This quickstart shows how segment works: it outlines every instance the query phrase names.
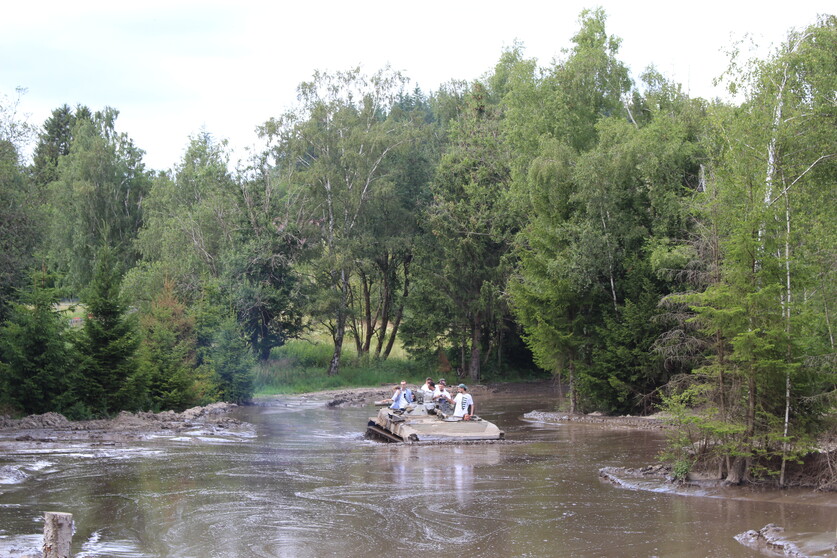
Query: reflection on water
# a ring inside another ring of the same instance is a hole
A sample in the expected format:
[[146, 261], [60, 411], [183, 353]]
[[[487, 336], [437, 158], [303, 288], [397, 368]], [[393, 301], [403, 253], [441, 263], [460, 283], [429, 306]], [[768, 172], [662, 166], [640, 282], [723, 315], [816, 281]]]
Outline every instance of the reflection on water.
[[163, 439], [104, 450], [79, 447], [46, 456], [38, 452], [0, 456], [0, 468], [11, 481], [0, 485], [0, 556], [38, 544], [43, 510], [72, 511], [78, 524], [73, 551], [80, 556], [157, 557], [298, 557], [460, 553], [504, 556], [754, 556], [754, 552], [732, 540], [735, 534], [773, 522], [799, 533], [833, 533], [836, 527], [835, 501], [820, 495], [807, 504], [798, 498], [748, 499], [706, 498], [620, 489], [598, 480], [597, 470], [603, 466], [640, 466], [650, 463], [664, 441], [660, 432], [606, 431], [597, 426], [528, 424], [518, 419], [524, 412], [552, 406], [549, 393], [537, 398], [488, 397], [479, 402], [482, 415], [506, 431], [509, 442], [463, 445], [416, 445], [379, 444], [361, 436], [373, 408], [328, 409], [320, 401], [289, 398], [240, 410], [240, 418], [258, 425], [256, 438]]

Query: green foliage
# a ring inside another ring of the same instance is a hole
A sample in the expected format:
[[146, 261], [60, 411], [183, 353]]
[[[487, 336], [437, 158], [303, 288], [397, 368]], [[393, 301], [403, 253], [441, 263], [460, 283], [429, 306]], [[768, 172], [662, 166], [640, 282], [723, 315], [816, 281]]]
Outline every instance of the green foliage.
[[144, 387], [137, 364], [136, 353], [140, 340], [135, 316], [131, 314], [121, 294], [121, 272], [114, 253], [106, 246], [99, 250], [92, 280], [83, 299], [88, 312], [79, 341], [79, 350], [82, 356], [82, 383], [79, 387], [82, 400], [88, 409], [96, 415], [109, 415], [124, 409], [139, 409], [144, 402]]
[[468, 353], [467, 362], [460, 363], [474, 381], [480, 378], [484, 350], [494, 347], [499, 353], [509, 311], [500, 292], [511, 269], [506, 259], [515, 220], [505, 203], [510, 173], [507, 150], [502, 141], [499, 108], [489, 101], [491, 95], [482, 83], [476, 82], [465, 99], [459, 118], [451, 123], [448, 146], [441, 158], [431, 189], [433, 198], [425, 210], [424, 236], [416, 245], [415, 282], [407, 308], [414, 322], [405, 328], [407, 346], [425, 350], [435, 346], [457, 346]]
[[300, 248], [291, 236], [271, 235], [253, 239], [249, 242], [241, 244], [235, 252], [228, 253], [225, 262], [225, 278], [230, 287], [230, 296], [239, 322], [246, 333], [251, 347], [260, 360], [267, 360], [272, 349], [299, 335], [303, 330], [302, 307], [299, 294], [300, 287], [298, 275], [290, 268], [295, 254]]
[[242, 403], [249, 401], [253, 395], [254, 387], [253, 368], [255, 364], [255, 360], [248, 344], [242, 334], [236, 321], [230, 317], [221, 322], [220, 326], [215, 335], [212, 345], [207, 354], [206, 363], [214, 372], [213, 379], [216, 385], [217, 399], [227, 402]]
[[[698, 404], [714, 409], [715, 420], [701, 425], [708, 444], [728, 460], [720, 467], [729, 483], [774, 476], [783, 484], [785, 465], [807, 450], [809, 435], [819, 430], [833, 382], [822, 383], [812, 363], [827, 360], [834, 352], [833, 335], [810, 327], [819, 321], [812, 314], [826, 314], [834, 293], [828, 268], [820, 258], [833, 256], [833, 251], [822, 244], [823, 238], [833, 238], [834, 218], [833, 179], [837, 167], [830, 160], [837, 147], [833, 131], [834, 113], [820, 110], [823, 100], [833, 93], [834, 53], [826, 49], [837, 40], [837, 20], [829, 16], [803, 32], [790, 32], [788, 39], [768, 60], [751, 62], [730, 72], [730, 79], [748, 97], [742, 107], [713, 110], [715, 143], [709, 143], [714, 156], [715, 170], [694, 211], [702, 225], [703, 244], [713, 247], [714, 258], [704, 266], [712, 272], [699, 292], [671, 298], [688, 306], [697, 337], [705, 339], [702, 365], [694, 371], [695, 383], [704, 387], [705, 399]], [[820, 412], [808, 413], [814, 400], [821, 405]], [[806, 294], [821, 291], [823, 298]]]
[[20, 100], [11, 100], [0, 94], [0, 324], [10, 316], [11, 304], [16, 297], [16, 290], [24, 287], [35, 261], [34, 253], [43, 233], [43, 226], [38, 205], [39, 201], [21, 157], [33, 130], [16, 114]]
[[315, 73], [312, 81], [301, 84], [298, 89], [300, 105], [279, 119], [272, 119], [263, 126], [262, 133], [269, 141], [276, 170], [290, 195], [297, 217], [319, 248], [306, 264], [313, 284], [308, 314], [331, 331], [334, 344], [334, 353], [329, 365], [330, 374], [337, 374], [348, 322], [351, 314], [352, 278], [362, 230], [375, 200], [392, 192], [392, 168], [388, 161], [401, 146], [407, 145], [413, 130], [412, 120], [404, 117], [403, 110], [392, 110], [395, 101], [403, 98], [404, 77], [388, 68], [367, 77], [358, 69], [330, 74]]
[[195, 330], [195, 321], [187, 312], [187, 308], [176, 298], [172, 282], [167, 282], [152, 302], [149, 311], [143, 314], [139, 321], [143, 337], [139, 352], [142, 377], [147, 384], [147, 406], [156, 410], [172, 409], [180, 411], [196, 404], [204, 399], [203, 395], [212, 388], [200, 383], [196, 373], [197, 336]]
[[22, 293], [22, 302], [13, 306], [11, 316], [0, 328], [0, 402], [23, 414], [44, 413], [51, 411], [66, 412], [75, 409], [76, 415], [85, 414], [83, 408], [74, 405], [83, 393], [80, 384], [80, 376], [77, 367], [78, 357], [73, 346], [66, 321], [56, 309], [57, 300], [56, 291], [52, 286], [52, 279], [42, 273], [33, 275], [30, 287]]
[[66, 104], [54, 110], [51, 115], [45, 122], [34, 152], [34, 166], [33, 171], [35, 183], [42, 189], [59, 178], [59, 161], [70, 153], [74, 132], [78, 124], [84, 121], [91, 121], [93, 116], [90, 110], [85, 106], [79, 105], [74, 111]]
[[114, 126], [118, 112], [110, 108], [95, 114], [92, 119], [76, 119], [72, 132], [69, 154], [59, 157], [57, 179], [49, 184], [48, 205], [50, 212], [50, 230], [47, 247], [53, 265], [66, 274], [66, 280], [78, 292], [89, 283], [93, 274], [93, 263], [100, 248], [106, 246], [114, 252], [115, 261], [126, 269], [134, 265], [137, 256], [134, 246], [135, 236], [142, 223], [142, 201], [148, 191], [150, 179], [142, 161], [143, 152], [124, 134], [117, 133]]

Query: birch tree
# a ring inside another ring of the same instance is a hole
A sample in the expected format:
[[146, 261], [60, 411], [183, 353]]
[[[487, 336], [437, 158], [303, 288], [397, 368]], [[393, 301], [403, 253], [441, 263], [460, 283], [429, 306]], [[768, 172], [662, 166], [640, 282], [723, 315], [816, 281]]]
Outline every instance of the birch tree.
[[312, 80], [298, 86], [298, 106], [281, 117], [270, 120], [261, 127], [261, 134], [269, 140], [277, 174], [282, 176], [298, 201], [300, 222], [309, 226], [321, 251], [309, 265], [308, 274], [318, 293], [310, 310], [331, 333], [334, 347], [328, 370], [330, 376], [338, 373], [350, 310], [352, 277], [355, 272], [353, 243], [372, 198], [391, 187], [386, 164], [394, 151], [406, 142], [410, 129], [409, 122], [389, 118], [391, 109], [407, 79], [387, 68], [367, 77], [358, 69], [330, 74], [315, 72]]
[[[788, 38], [767, 60], [755, 60], [733, 68], [731, 85], [746, 96], [741, 107], [716, 110], [717, 136], [721, 138], [712, 173], [717, 184], [711, 189], [713, 212], [705, 215], [720, 238], [721, 262], [719, 279], [700, 293], [683, 297], [695, 313], [695, 320], [709, 336], [719, 336], [704, 365], [695, 370], [697, 378], [724, 378], [721, 412], [700, 425], [709, 451], [699, 458], [704, 461], [719, 460], [719, 472], [729, 483], [740, 483], [765, 474], [776, 475], [779, 484], [785, 484], [786, 462], [804, 452], [819, 427], [811, 409], [828, 404], [826, 396], [835, 382], [818, 374], [821, 368], [816, 365], [833, 353], [825, 310], [834, 297], [833, 284], [817, 280], [833, 273], [833, 249], [825, 248], [822, 239], [833, 238], [835, 208], [833, 194], [836, 146], [834, 134], [835, 18], [827, 17], [802, 32], [790, 31]], [[778, 470], [764, 465], [771, 456], [782, 461]]]

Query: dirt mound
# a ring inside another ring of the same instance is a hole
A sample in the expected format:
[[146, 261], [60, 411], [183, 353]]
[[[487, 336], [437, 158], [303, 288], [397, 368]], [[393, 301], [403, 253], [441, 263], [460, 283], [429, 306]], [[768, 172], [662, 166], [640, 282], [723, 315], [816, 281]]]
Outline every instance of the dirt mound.
[[552, 423], [572, 422], [599, 425], [610, 428], [649, 429], [653, 430], [669, 428], [668, 424], [660, 418], [654, 417], [622, 416], [608, 416], [597, 413], [585, 414], [576, 414], [556, 412], [532, 411], [524, 414], [523, 419], [531, 422]]
[[178, 432], [198, 426], [203, 426], [223, 429], [241, 426], [242, 422], [226, 415], [238, 405], [227, 403], [214, 403], [207, 406], [188, 409], [180, 413], [169, 411], [157, 413], [149, 412], [122, 412], [114, 418], [83, 421], [70, 421], [59, 413], [48, 413], [41, 415], [33, 415], [19, 419], [13, 419], [7, 416], [0, 417], [0, 433], [11, 433], [17, 442], [45, 442], [61, 440], [107, 439], [117, 441], [122, 437], [134, 438], [161, 432]]
[[7, 416], [0, 417], [0, 429], [6, 429], [11, 428], [24, 429], [57, 428], [66, 427], [71, 423], [63, 415], [54, 412], [50, 412], [39, 415], [32, 415], [19, 419], [13, 419]]

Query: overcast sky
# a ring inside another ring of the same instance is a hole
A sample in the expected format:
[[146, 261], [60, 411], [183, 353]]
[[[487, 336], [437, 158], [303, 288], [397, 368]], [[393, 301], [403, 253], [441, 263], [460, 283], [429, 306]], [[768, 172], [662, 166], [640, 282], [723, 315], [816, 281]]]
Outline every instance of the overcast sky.
[[420, 2], [354, 1], [260, 2], [245, 0], [226, 2], [169, 0], [48, 2], [32, 0], [6, 3], [0, 23], [0, 95], [13, 97], [16, 86], [28, 89], [20, 104], [32, 124], [40, 125], [57, 106], [84, 104], [95, 110], [110, 106], [120, 110], [117, 129], [128, 133], [146, 153], [147, 166], [167, 170], [179, 161], [190, 136], [204, 129], [220, 138], [227, 138], [236, 150], [256, 143], [255, 126], [293, 106], [297, 86], [316, 70], [341, 71], [360, 64], [369, 74], [387, 64], [402, 71], [427, 93], [450, 79], [474, 80], [493, 68], [503, 49], [517, 40], [524, 44], [526, 54], [545, 66], [569, 46], [583, 8], [603, 7], [607, 14], [607, 32], [623, 39], [619, 57], [631, 68], [634, 79], [651, 63], [694, 96], [713, 97], [721, 92], [712, 88], [712, 79], [726, 67], [725, 49], [748, 34], [761, 46], [780, 43], [792, 27], [800, 28], [815, 22], [817, 14], [836, 12], [834, 0], [793, 0], [774, 4], [762, 1], [708, 0], [693, 2], [606, 0], [601, 2], [525, 0], [499, 2], [462, 0], [425, 0]]

